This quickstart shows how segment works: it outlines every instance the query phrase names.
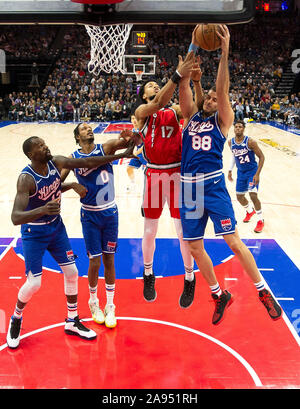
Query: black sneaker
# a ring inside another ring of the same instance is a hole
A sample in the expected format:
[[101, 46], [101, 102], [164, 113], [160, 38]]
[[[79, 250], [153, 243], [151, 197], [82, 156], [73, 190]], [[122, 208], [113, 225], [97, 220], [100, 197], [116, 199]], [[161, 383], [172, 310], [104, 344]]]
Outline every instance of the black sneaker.
[[93, 330], [89, 329], [83, 325], [80, 321], [78, 316], [77, 315], [74, 319], [68, 318], [64, 321], [66, 321], [65, 328], [65, 333], [69, 335], [76, 335], [84, 339], [91, 340], [96, 339], [97, 335]]
[[194, 279], [191, 281], [184, 279], [184, 288], [182, 293], [180, 297], [179, 303], [181, 308], [187, 308], [193, 303], [194, 297], [196, 280], [196, 276], [194, 274]]
[[225, 289], [219, 297], [215, 294], [212, 294], [215, 304], [215, 310], [213, 316], [212, 322], [214, 325], [218, 325], [222, 320], [224, 317], [225, 309], [229, 307], [232, 303], [233, 302], [233, 298], [230, 293], [226, 290]]
[[145, 275], [145, 273], [143, 273], [144, 289], [143, 291], [144, 299], [149, 302], [155, 301], [155, 300], [157, 296], [155, 289], [155, 277], [154, 273], [149, 275]]
[[22, 318], [19, 319], [12, 316], [10, 322], [7, 334], [7, 344], [9, 348], [14, 349], [18, 347], [20, 342], [20, 336], [21, 324]]
[[282, 310], [280, 306], [275, 300], [271, 294], [267, 289], [264, 289], [259, 292], [259, 298], [267, 310], [270, 316], [273, 320], [276, 320], [280, 318], [282, 314]]

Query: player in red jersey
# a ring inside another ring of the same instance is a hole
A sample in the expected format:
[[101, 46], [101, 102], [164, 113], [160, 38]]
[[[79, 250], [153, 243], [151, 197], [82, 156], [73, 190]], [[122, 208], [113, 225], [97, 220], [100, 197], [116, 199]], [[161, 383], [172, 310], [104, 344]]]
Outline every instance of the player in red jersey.
[[170, 213], [174, 221], [176, 232], [180, 242], [180, 247], [185, 269], [184, 289], [180, 299], [180, 306], [186, 308], [193, 302], [195, 286], [194, 261], [186, 244], [182, 238], [182, 230], [179, 211], [179, 203], [178, 199], [180, 184], [181, 140], [182, 136], [179, 122], [182, 117], [179, 105], [174, 105], [170, 108], [165, 108], [170, 101], [181, 77], [185, 75], [186, 71], [190, 71], [194, 63], [191, 52], [183, 62], [179, 55], [179, 64], [175, 73], [162, 89], [155, 81], [148, 81], [140, 87], [139, 94], [140, 104], [135, 111], [137, 122], [144, 144], [144, 156], [147, 161], [144, 196], [142, 208], [142, 213], [144, 217], [144, 233], [142, 243], [142, 247], [144, 262], [144, 289], [143, 293], [146, 301], [154, 301], [157, 295], [155, 289], [155, 276], [153, 270], [153, 260], [155, 248], [155, 239], [158, 227], [158, 222], [165, 204], [167, 201]]

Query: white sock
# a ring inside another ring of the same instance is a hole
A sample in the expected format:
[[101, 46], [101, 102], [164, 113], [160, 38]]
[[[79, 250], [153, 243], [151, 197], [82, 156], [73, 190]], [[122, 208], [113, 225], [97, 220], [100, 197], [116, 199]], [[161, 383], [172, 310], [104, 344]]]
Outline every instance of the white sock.
[[108, 284], [106, 283], [105, 285], [106, 291], [107, 305], [112, 305], [115, 303], [113, 303], [115, 291], [115, 284]]
[[77, 308], [77, 302], [75, 303], [68, 303], [67, 301], [68, 317], [69, 318], [73, 319], [78, 315]]
[[263, 221], [263, 217], [262, 210], [258, 210], [260, 211], [256, 211], [256, 212], [258, 219], [258, 220]]
[[222, 291], [219, 285], [219, 283], [215, 284], [217, 285], [210, 286], [211, 292], [219, 297], [222, 293]]
[[148, 275], [153, 274], [153, 262], [146, 264], [144, 264], [144, 271], [145, 275]]
[[98, 300], [97, 293], [97, 285], [94, 287], [89, 286], [90, 302], [96, 302]]
[[18, 305], [16, 305], [13, 316], [18, 319], [21, 319], [22, 317], [23, 311], [25, 306], [21, 309], [16, 306]]
[[264, 288], [265, 290], [265, 286], [263, 281], [262, 280], [256, 283], [254, 283], [255, 286], [258, 292], [263, 290]]
[[194, 272], [193, 268], [190, 268], [185, 266], [185, 278], [186, 280], [191, 282], [192, 281], [194, 280]]
[[248, 203], [248, 204], [243, 206], [247, 212], [248, 213], [252, 213], [254, 209], [252, 204], [249, 202]]

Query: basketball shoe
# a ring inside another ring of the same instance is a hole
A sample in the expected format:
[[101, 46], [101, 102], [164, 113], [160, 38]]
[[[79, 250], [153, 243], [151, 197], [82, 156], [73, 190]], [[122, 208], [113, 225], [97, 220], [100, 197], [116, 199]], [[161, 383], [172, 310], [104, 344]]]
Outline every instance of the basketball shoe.
[[97, 301], [89, 301], [89, 307], [94, 321], [99, 324], [103, 324], [105, 320], [105, 317], [102, 311], [99, 306], [99, 301], [97, 298]]
[[262, 231], [264, 227], [264, 222], [263, 220], [259, 220], [257, 223], [256, 228], [255, 226], [254, 232], [258, 233], [262, 232]]
[[77, 315], [74, 319], [68, 318], [64, 321], [66, 321], [65, 326], [65, 333], [69, 335], [76, 335], [82, 338], [87, 340], [91, 340], [96, 339], [97, 335], [94, 331], [89, 329], [83, 325], [80, 321], [78, 316]]
[[146, 273], [143, 273], [144, 289], [143, 291], [144, 299], [149, 302], [155, 301], [157, 294], [155, 290], [155, 277], [154, 273], [147, 275], [144, 274]]
[[214, 325], [218, 325], [224, 318], [225, 309], [229, 307], [232, 303], [233, 302], [233, 298], [231, 294], [226, 290], [224, 290], [220, 296], [215, 295], [217, 294], [212, 294], [212, 297], [215, 303], [215, 310], [213, 315], [212, 322]]
[[196, 277], [194, 274], [194, 279], [191, 281], [184, 279], [184, 288], [182, 293], [180, 297], [179, 303], [181, 308], [187, 308], [193, 303], [195, 290]]
[[113, 328], [116, 327], [117, 323], [117, 321], [115, 315], [115, 305], [106, 305], [104, 312], [105, 316], [105, 326], [109, 328]]
[[246, 212], [246, 215], [243, 221], [244, 223], [248, 223], [251, 219], [254, 214], [256, 213], [254, 209], [253, 210], [253, 211], [249, 213], [250, 212]]
[[273, 320], [276, 320], [280, 318], [282, 314], [282, 310], [280, 306], [275, 300], [271, 294], [267, 289], [264, 289], [259, 292], [259, 298], [267, 310], [270, 316]]
[[10, 320], [9, 326], [7, 334], [7, 344], [9, 348], [14, 349], [18, 347], [20, 342], [20, 336], [21, 324], [22, 318], [19, 319], [12, 316]]

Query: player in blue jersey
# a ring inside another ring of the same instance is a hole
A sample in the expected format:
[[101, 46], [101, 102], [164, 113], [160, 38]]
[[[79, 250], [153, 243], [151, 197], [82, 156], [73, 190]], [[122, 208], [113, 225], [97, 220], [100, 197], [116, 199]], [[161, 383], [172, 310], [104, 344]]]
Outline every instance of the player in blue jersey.
[[[263, 230], [264, 222], [262, 214], [261, 203], [258, 197], [258, 192], [260, 175], [264, 162], [264, 155], [255, 140], [244, 135], [245, 125], [243, 121], [240, 120], [235, 122], [234, 129], [235, 137], [228, 141], [229, 146], [233, 154], [232, 161], [228, 175], [228, 180], [233, 181], [232, 174], [232, 170], [235, 164], [237, 168], [236, 195], [239, 202], [246, 210], [246, 215], [243, 222], [248, 223], [255, 213], [258, 215], [258, 222], [253, 232], [259, 233]], [[253, 206], [249, 202], [245, 196], [248, 191]], [[259, 162], [255, 161], [258, 156]]]
[[[221, 41], [221, 55], [219, 63], [215, 87], [209, 90], [205, 98], [201, 109], [195, 104], [190, 84], [190, 76], [186, 75], [179, 83], [179, 101], [184, 120], [184, 125], [182, 146], [180, 211], [184, 240], [188, 241], [190, 250], [200, 270], [211, 289], [215, 307], [212, 321], [215, 325], [220, 323], [224, 316], [225, 309], [232, 303], [232, 295], [226, 290], [222, 290], [215, 275], [212, 262], [205, 250], [203, 240], [208, 218], [212, 220], [216, 235], [221, 235], [238, 258], [243, 268], [248, 274], [259, 292], [259, 298], [263, 303], [272, 319], [278, 319], [281, 315], [281, 309], [265, 286], [252, 254], [239, 237], [236, 227], [236, 221], [230, 197], [226, 187], [223, 171], [223, 149], [229, 130], [233, 123], [234, 115], [229, 98], [229, 77], [228, 62], [230, 34], [226, 25], [219, 25], [218, 35]], [[198, 44], [194, 41], [192, 49], [197, 49]]]
[[96, 333], [83, 325], [79, 319], [77, 309], [78, 287], [78, 273], [75, 262], [75, 258], [60, 214], [61, 191], [74, 187], [74, 183], [61, 185], [61, 172], [63, 168], [68, 169], [81, 168], [92, 169], [116, 159], [123, 157], [132, 157], [133, 145], [124, 154], [90, 158], [67, 158], [63, 156], [53, 156], [42, 138], [34, 136], [27, 139], [23, 144], [24, 154], [31, 160], [31, 164], [25, 167], [18, 178], [16, 195], [11, 216], [14, 225], [21, 225], [21, 233], [27, 279], [18, 292], [18, 297], [14, 313], [10, 320], [7, 336], [7, 343], [10, 348], [15, 348], [19, 347], [21, 323], [24, 308], [31, 298], [39, 289], [41, 285], [43, 255], [47, 249], [59, 265], [64, 275], [64, 288], [67, 301], [67, 308], [68, 314], [65, 325], [65, 333], [90, 340], [96, 338]]
[[[80, 184], [86, 188], [86, 195], [80, 199], [82, 204], [81, 213], [81, 219], [83, 235], [89, 260], [88, 276], [89, 290], [90, 297], [88, 302], [92, 317], [94, 321], [100, 324], [105, 323], [106, 327], [113, 328], [117, 325], [115, 314], [114, 296], [115, 292], [115, 273], [114, 256], [117, 249], [118, 233], [118, 211], [115, 199], [113, 172], [112, 163], [107, 163], [91, 169], [80, 167], [74, 169], [74, 174]], [[122, 136], [121, 131], [121, 138], [110, 140], [102, 144], [96, 144], [94, 141], [94, 134], [91, 126], [87, 123], [79, 123], [74, 130], [74, 134], [75, 140], [79, 147], [71, 156], [75, 158], [83, 158], [100, 157], [105, 158], [109, 155], [113, 155], [117, 150], [125, 148], [129, 143]], [[99, 269], [101, 264], [101, 255], [103, 260], [106, 292], [106, 305], [103, 312], [100, 307], [97, 291]], [[62, 180], [64, 181], [69, 174], [69, 170], [62, 171]]]

